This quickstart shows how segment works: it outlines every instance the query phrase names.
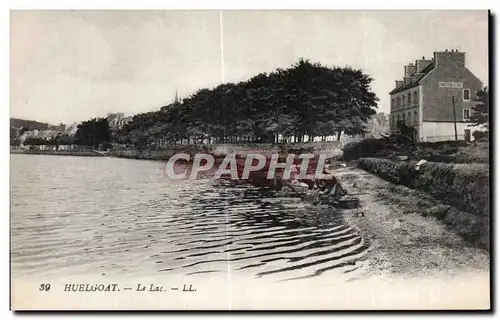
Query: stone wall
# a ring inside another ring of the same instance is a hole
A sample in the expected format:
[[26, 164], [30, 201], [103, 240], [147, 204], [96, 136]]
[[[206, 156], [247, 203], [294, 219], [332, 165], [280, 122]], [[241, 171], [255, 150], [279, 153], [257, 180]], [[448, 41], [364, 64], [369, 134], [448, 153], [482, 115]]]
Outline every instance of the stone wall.
[[335, 141], [333, 142], [315, 142], [305, 143], [283, 144], [234, 144], [200, 145], [183, 145], [171, 146], [170, 148], [161, 150], [143, 149], [113, 149], [110, 154], [115, 157], [138, 159], [161, 160], [167, 160], [176, 153], [186, 153], [192, 156], [197, 153], [208, 153], [217, 156], [222, 156], [233, 153], [244, 157], [248, 153], [259, 153], [269, 155], [276, 153], [283, 154], [298, 153], [325, 153], [331, 156], [336, 156], [341, 155], [342, 142]]

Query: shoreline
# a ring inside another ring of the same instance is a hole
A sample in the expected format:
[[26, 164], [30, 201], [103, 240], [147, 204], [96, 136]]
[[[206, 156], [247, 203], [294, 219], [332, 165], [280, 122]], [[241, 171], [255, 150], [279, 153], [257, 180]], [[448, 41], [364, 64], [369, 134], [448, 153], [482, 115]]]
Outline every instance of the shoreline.
[[317, 154], [326, 153], [331, 157], [341, 155], [342, 143], [338, 141], [333, 142], [316, 142], [285, 144], [253, 143], [241, 144], [223, 144], [201, 145], [196, 144], [188, 145], [175, 145], [168, 148], [159, 150], [153, 149], [111, 149], [105, 154], [99, 154], [93, 150], [89, 151], [62, 150], [58, 151], [27, 150], [11, 149], [10, 154], [33, 154], [54, 155], [77, 156], [105, 156], [119, 158], [141, 160], [156, 160], [165, 161], [177, 153], [185, 153], [193, 157], [198, 153], [203, 153], [212, 155], [215, 159], [223, 158], [228, 154], [233, 154], [243, 157], [250, 153], [262, 154], [266, 156], [270, 156], [277, 153], [281, 156], [286, 156], [290, 154], [310, 153]]
[[42, 155], [63, 156], [73, 156], [94, 157], [106, 157], [106, 155], [100, 154], [94, 151], [32, 151], [14, 150], [10, 150], [10, 154], [16, 154], [37, 155]]
[[[339, 180], [348, 193], [359, 197], [361, 206], [357, 209], [348, 210], [343, 213], [346, 222], [357, 227], [370, 243], [370, 251], [367, 257], [370, 265], [370, 273], [374, 275], [401, 275], [413, 277], [428, 276], [436, 272], [442, 272], [452, 275], [462, 272], [473, 272], [490, 271], [490, 260], [489, 251], [467, 241], [451, 227], [434, 217], [422, 215], [422, 208], [414, 208], [410, 201], [397, 202], [389, 196], [384, 196], [384, 192], [393, 184], [363, 170], [352, 167], [334, 169], [333, 173]], [[410, 193], [406, 197], [418, 197], [418, 193]], [[365, 216], [356, 216], [357, 210], [362, 211]]]
[[210, 154], [215, 158], [223, 158], [228, 154], [234, 154], [243, 157], [250, 153], [262, 154], [266, 156], [270, 156], [277, 153], [283, 156], [291, 154], [308, 153], [312, 153], [316, 154], [325, 153], [330, 157], [340, 155], [342, 146], [339, 142], [330, 142], [326, 143], [317, 143], [316, 145], [309, 143], [300, 143], [288, 145], [255, 144], [235, 145], [228, 144], [220, 145], [196, 145], [172, 146], [171, 148], [162, 150], [148, 149], [112, 149], [109, 154], [111, 157], [135, 159], [140, 160], [167, 160], [177, 153], [184, 153], [188, 154], [192, 157], [198, 153]]

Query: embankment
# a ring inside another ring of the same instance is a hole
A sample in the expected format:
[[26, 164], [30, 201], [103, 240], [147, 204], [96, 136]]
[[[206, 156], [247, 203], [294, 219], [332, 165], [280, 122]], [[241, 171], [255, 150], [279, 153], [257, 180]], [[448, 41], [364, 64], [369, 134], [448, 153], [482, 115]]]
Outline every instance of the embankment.
[[[434, 210], [442, 210], [443, 204], [424, 192], [390, 182], [359, 168], [347, 166], [335, 169], [333, 173], [341, 182], [343, 187], [352, 195], [356, 195], [360, 200], [360, 206], [357, 210], [364, 213], [363, 217], [347, 211], [342, 215], [345, 222], [358, 228], [364, 237], [370, 244], [370, 253], [366, 256], [372, 274], [386, 274], [392, 279], [397, 273], [412, 278], [421, 276], [425, 278], [437, 275], [441, 280], [443, 274], [450, 276], [459, 272], [468, 271], [476, 273], [482, 270], [489, 271], [490, 265], [489, 252], [479, 245], [471, 245], [471, 240], [456, 232], [456, 228], [448, 226], [457, 219], [441, 221], [432, 216], [425, 214]], [[470, 224], [464, 223], [462, 227], [464, 232], [470, 231]]]
[[421, 206], [423, 214], [435, 216], [444, 221], [469, 241], [489, 249], [489, 219], [490, 215], [489, 198], [489, 164], [457, 164], [430, 162], [423, 164], [418, 172], [411, 169], [415, 166], [416, 161], [402, 162], [395, 162], [387, 159], [373, 158], [361, 158], [356, 161], [359, 168], [373, 173], [386, 180], [423, 192], [444, 203], [446, 205], [428, 207], [426, 201], [422, 200]]
[[410, 159], [419, 160], [423, 159], [433, 162], [456, 163], [489, 163], [489, 142], [476, 141], [469, 143], [462, 141], [448, 141], [432, 142], [410, 143], [399, 143], [394, 140], [384, 138], [382, 139], [366, 139], [345, 144], [343, 151], [343, 160], [346, 161], [356, 160], [363, 157], [371, 157], [395, 160], [400, 156], [405, 156]]
[[341, 144], [338, 142], [316, 142], [312, 143], [276, 144], [242, 144], [234, 145], [230, 144], [210, 145], [183, 145], [171, 146], [167, 149], [160, 150], [146, 149], [115, 149], [110, 152], [110, 156], [125, 158], [155, 160], [167, 160], [177, 153], [185, 153], [193, 156], [197, 153], [207, 153], [216, 156], [224, 156], [227, 154], [235, 154], [239, 156], [244, 156], [249, 153], [257, 153], [270, 155], [278, 153], [284, 155], [293, 153], [297, 154], [302, 153], [326, 153], [330, 156], [337, 156], [341, 154]]
[[145, 160], [167, 160], [175, 154], [178, 153], [186, 153], [191, 156], [199, 152], [207, 152], [207, 150], [202, 148], [198, 148], [195, 146], [180, 146], [163, 150], [143, 149], [114, 149], [110, 151], [110, 156], [114, 157]]
[[11, 150], [10, 153], [15, 154], [25, 154], [42, 155], [46, 155], [69, 156], [82, 156], [99, 157], [104, 156], [103, 154], [90, 150], [61, 150], [57, 151], [39, 150]]

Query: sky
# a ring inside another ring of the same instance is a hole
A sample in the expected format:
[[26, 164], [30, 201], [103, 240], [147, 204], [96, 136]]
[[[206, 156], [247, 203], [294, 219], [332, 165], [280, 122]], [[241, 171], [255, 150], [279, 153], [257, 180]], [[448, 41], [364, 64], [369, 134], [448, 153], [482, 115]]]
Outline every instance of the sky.
[[389, 91], [393, 89], [397, 79], [403, 79], [404, 65], [424, 57], [431, 58], [434, 52], [455, 49], [466, 53], [466, 65], [484, 84], [488, 85], [488, 11], [223, 11], [222, 16], [219, 11], [102, 11], [11, 11], [10, 80], [11, 117], [48, 122], [54, 124], [79, 122], [95, 117], [105, 116], [110, 112], [122, 112], [128, 115], [157, 110], [173, 101], [176, 90], [180, 97], [186, 97], [202, 88], [212, 88], [223, 82], [235, 82], [245, 80], [259, 73], [289, 67], [301, 57], [330, 66], [351, 66], [362, 70], [373, 78], [372, 89], [380, 98], [378, 112], [389, 112]]

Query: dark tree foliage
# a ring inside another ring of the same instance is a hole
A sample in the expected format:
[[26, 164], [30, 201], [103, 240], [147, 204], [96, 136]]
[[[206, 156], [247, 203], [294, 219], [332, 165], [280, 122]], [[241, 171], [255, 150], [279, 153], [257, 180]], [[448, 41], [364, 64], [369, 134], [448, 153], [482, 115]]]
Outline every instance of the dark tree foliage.
[[476, 103], [472, 110], [470, 121], [475, 125], [485, 125], [487, 129], [489, 126], [489, 115], [490, 111], [489, 96], [489, 92], [488, 87], [486, 87], [479, 91], [478, 90], [477, 96], [475, 100]]
[[17, 135], [17, 130], [15, 128], [11, 127], [10, 130], [10, 146], [16, 146], [20, 145], [20, 138], [18, 134]]
[[109, 143], [111, 139], [111, 131], [108, 122], [106, 118], [94, 118], [90, 120], [85, 121], [78, 125], [78, 129], [74, 137], [74, 143], [77, 145], [92, 146], [96, 148], [100, 145]]
[[20, 138], [15, 136], [11, 136], [10, 139], [10, 146], [19, 146], [20, 144]]
[[489, 139], [489, 131], [476, 131], [472, 133], [473, 136], [476, 141], [488, 141]]
[[201, 143], [278, 142], [278, 135], [285, 137], [286, 141], [294, 136], [294, 141], [305, 141], [306, 136], [310, 138], [334, 135], [340, 137], [343, 133], [351, 135], [365, 133], [367, 120], [375, 114], [378, 99], [369, 86], [373, 79], [362, 72], [349, 67], [339, 68], [330, 68], [301, 58], [297, 63], [286, 69], [278, 69], [268, 74], [262, 73], [240, 83], [225, 83], [210, 89], [201, 89], [179, 102], [164, 106], [158, 111], [139, 114], [134, 116], [133, 120], [118, 131], [114, 137], [114, 141], [121, 144], [129, 144], [139, 147], [153, 147], [168, 143], [178, 144], [191, 143]]
[[73, 137], [72, 137], [67, 134], [63, 133], [64, 134], [59, 134], [57, 137], [58, 141], [57, 139], [59, 145], [72, 145], [74, 144]]
[[49, 143], [49, 141], [45, 139], [41, 138], [34, 137], [30, 137], [26, 139], [25, 138], [24, 145], [34, 145], [32, 146], [48, 145]]
[[397, 131], [396, 137], [395, 137], [398, 142], [403, 143], [416, 142], [416, 133], [417, 133], [416, 129], [412, 127], [407, 125], [404, 121], [400, 121], [397, 125], [398, 130]]

